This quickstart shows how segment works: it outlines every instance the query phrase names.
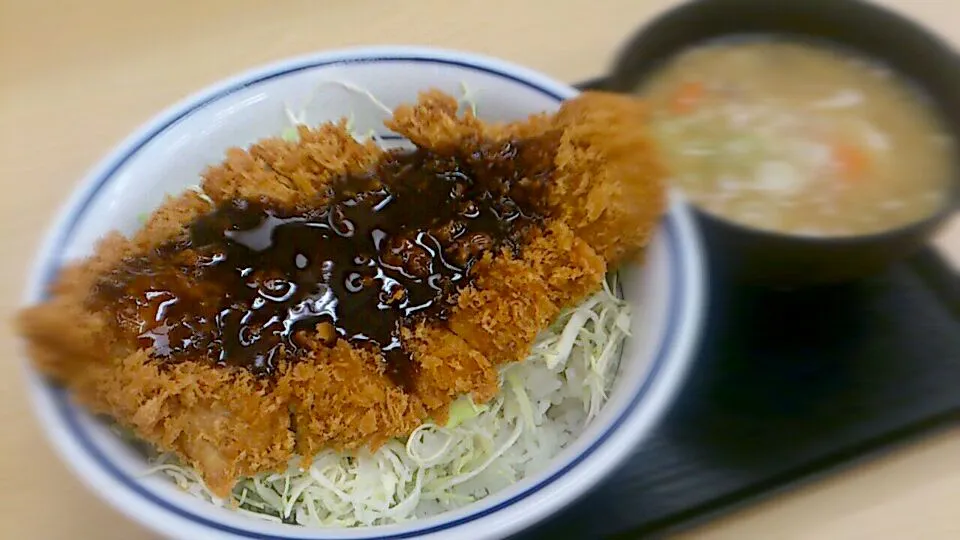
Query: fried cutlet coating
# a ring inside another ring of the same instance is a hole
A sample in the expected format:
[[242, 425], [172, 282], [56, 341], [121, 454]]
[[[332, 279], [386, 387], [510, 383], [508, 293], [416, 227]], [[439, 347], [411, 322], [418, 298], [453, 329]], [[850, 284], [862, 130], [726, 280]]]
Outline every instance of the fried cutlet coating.
[[238, 478], [264, 471], [282, 469], [293, 455], [294, 443], [286, 397], [270, 389], [269, 383], [241, 370], [223, 370], [196, 362], [186, 362], [166, 367], [150, 362], [148, 351], [139, 350], [90, 376], [93, 393], [77, 395], [94, 409], [121, 420], [140, 437], [160, 448], [173, 449], [202, 474], [210, 490], [222, 496], [227, 494]]
[[585, 92], [576, 99], [564, 102], [554, 121], [563, 131], [555, 160], [557, 171], [549, 193], [549, 202], [554, 215], [562, 220], [581, 238], [612, 266], [646, 246], [666, 206], [665, 174], [652, 140], [645, 131], [647, 112], [643, 103], [630, 97], [600, 92]]
[[416, 104], [398, 107], [392, 120], [386, 122], [386, 126], [413, 141], [419, 146], [443, 153], [482, 140], [501, 141], [541, 137], [557, 137], [558, 141], [553, 164], [555, 171], [547, 196], [550, 216], [561, 220], [611, 266], [642, 250], [647, 245], [666, 206], [665, 173], [653, 140], [646, 131], [647, 110], [643, 102], [631, 97], [603, 92], [584, 92], [575, 99], [565, 101], [555, 115], [532, 115], [526, 120], [501, 124], [480, 122], [469, 110], [458, 116], [458, 102], [452, 97], [435, 90], [422, 93]]
[[296, 436], [297, 454], [308, 458], [326, 448], [346, 450], [367, 446], [376, 448], [390, 439], [408, 434], [422, 422], [426, 412], [418, 396], [406, 393], [384, 374], [382, 356], [371, 350], [353, 346], [340, 339], [332, 348], [317, 342], [310, 346], [310, 351], [289, 366], [277, 381], [276, 392], [288, 396]]
[[[184, 224], [192, 221], [211, 209], [210, 202], [204, 198], [197, 191], [189, 190], [176, 197], [167, 197], [163, 203], [150, 215], [142, 227], [133, 235], [130, 250], [142, 252], [155, 247], [165, 241], [181, 236], [184, 232]], [[117, 257], [109, 262], [112, 267], [121, 260]], [[97, 251], [102, 255], [104, 250], [101, 246]], [[123, 256], [132, 254], [127, 252]]]
[[[199, 471], [212, 491], [224, 497], [239, 477], [283, 468], [295, 452], [289, 402], [303, 403], [302, 393], [290, 396], [243, 370], [218, 368], [203, 361], [187, 361], [161, 368], [119, 335], [120, 330], [111, 316], [89, 307], [88, 299], [99, 278], [126, 258], [142, 254], [184, 234], [188, 223], [212, 208], [209, 200], [193, 190], [166, 200], [129, 240], [114, 232], [99, 242], [93, 257], [62, 270], [45, 303], [22, 312], [17, 324], [27, 340], [30, 356], [41, 371], [68, 386], [76, 400], [94, 412], [108, 415], [132, 430], [146, 442], [173, 452]], [[265, 198], [292, 205], [312, 201], [338, 175], [367, 169], [383, 152], [374, 145], [357, 143], [341, 125], [324, 125], [317, 129], [300, 128], [301, 145], [275, 139], [260, 142], [247, 152], [231, 149], [224, 163], [205, 172], [203, 193], [217, 202], [236, 197]], [[424, 414], [414, 414], [402, 419], [403, 430], [415, 419]], [[297, 371], [290, 370], [286, 377], [302, 375], [307, 366]]]
[[[620, 145], [605, 140], [623, 138], [623, 130], [636, 134], [645, 117], [642, 107], [635, 105], [635, 100], [604, 94], [589, 93], [563, 105], [557, 116], [535, 115], [524, 121], [490, 125], [479, 121], [468, 111], [459, 116], [457, 100], [439, 91], [423, 92], [415, 105], [399, 107], [387, 126], [422, 147], [442, 153], [483, 140], [499, 141], [556, 136], [559, 142], [553, 164], [561, 180], [548, 191], [550, 208], [556, 217], [543, 228], [532, 231], [518, 261], [508, 257], [486, 258], [473, 267], [478, 279], [459, 295], [458, 304], [449, 320], [450, 329], [496, 364], [524, 359], [536, 335], [554, 317], [560, 308], [572, 305], [600, 287], [609, 260], [615, 262], [644, 246], [663, 208], [661, 170], [646, 171], [646, 152], [652, 151], [643, 132]], [[618, 168], [609, 174], [602, 173], [609, 161]], [[602, 110], [613, 106], [614, 123]], [[621, 201], [603, 200], [607, 197], [629, 197]], [[632, 154], [620, 154], [632, 144]], [[594, 112], [604, 117], [595, 121]]]
[[289, 141], [279, 138], [264, 139], [245, 150], [235, 148], [228, 150], [226, 159], [222, 164], [208, 168], [204, 173], [202, 185], [204, 192], [217, 203], [233, 199], [266, 199], [286, 206], [315, 205], [321, 202], [317, 195], [322, 196], [335, 178], [350, 173], [360, 173], [371, 168], [384, 153], [373, 141], [359, 142], [346, 130], [346, 120], [336, 124], [326, 124], [314, 129], [298, 125], [299, 141]]
[[426, 323], [420, 323], [412, 328], [403, 328], [403, 345], [412, 355], [418, 365], [415, 392], [425, 406], [430, 417], [440, 425], [446, 423], [450, 403], [461, 395], [470, 395], [475, 403], [483, 403], [493, 398], [498, 391], [498, 372], [495, 365], [485, 356], [472, 348], [457, 335], [446, 328]]
[[583, 240], [576, 236], [562, 221], [554, 219], [549, 221], [544, 227], [531, 231], [522, 252], [522, 261], [547, 284], [549, 300], [561, 308], [570, 307], [600, 288], [607, 271], [606, 261], [601, 257]]
[[[62, 272], [47, 303], [24, 310], [17, 323], [28, 342], [28, 352], [41, 371], [68, 386], [74, 399], [95, 413], [108, 415], [134, 431], [140, 438], [156, 447], [177, 452], [185, 461], [200, 471], [211, 490], [221, 495], [228, 493], [237, 477], [282, 467], [293, 455], [293, 438], [289, 428], [289, 416], [283, 396], [270, 392], [267, 384], [244, 371], [219, 369], [200, 362], [186, 362], [162, 368], [150, 360], [148, 351], [136, 349], [118, 335], [117, 325], [107, 313], [87, 308], [87, 297], [99, 276], [126, 255], [137, 252], [146, 239], [142, 232], [131, 241], [114, 234], [101, 241], [95, 256]], [[160, 237], [171, 232], [165, 219], [178, 211], [177, 199], [172, 199], [145, 230], [154, 230]], [[185, 215], [191, 214], [191, 200], [187, 198], [182, 209]]]
[[549, 324], [562, 308], [575, 304], [600, 287], [606, 272], [606, 263], [583, 241], [578, 238], [560, 221], [554, 220], [545, 227], [531, 231], [519, 259], [506, 251], [496, 255], [488, 253], [471, 269], [475, 281], [459, 293], [457, 304], [448, 322], [451, 329], [467, 343], [495, 364], [524, 360], [537, 334]]
[[521, 260], [515, 258], [507, 249], [496, 255], [488, 251], [476, 264], [471, 271], [474, 280], [472, 284], [460, 291], [455, 308], [448, 321], [449, 327], [467, 343], [496, 365], [521, 360], [526, 357], [536, 336], [559, 312], [559, 308], [551, 301], [547, 286], [543, 279]]
[[479, 141], [500, 141], [538, 137], [557, 129], [555, 125], [553, 116], [543, 113], [530, 115], [527, 119], [505, 123], [481, 122], [470, 109], [459, 114], [459, 104], [455, 98], [438, 90], [428, 90], [419, 94], [416, 104], [405, 104], [397, 107], [392, 118], [385, 121], [386, 127], [407, 138], [418, 146], [442, 153], [448, 152]]
[[469, 110], [462, 115], [458, 114], [459, 105], [456, 99], [451, 96], [436, 90], [421, 92], [416, 103], [411, 105], [405, 104], [398, 106], [394, 111], [393, 118], [385, 120], [385, 126], [408, 139], [417, 146], [444, 153], [458, 149], [464, 140], [478, 140], [483, 132], [483, 125]]
[[[174, 452], [199, 471], [213, 492], [224, 497], [239, 477], [283, 468], [294, 455], [309, 457], [326, 448], [349, 449], [376, 445], [408, 433], [429, 417], [443, 423], [450, 402], [467, 393], [479, 402], [490, 400], [498, 390], [497, 365], [525, 358], [535, 337], [559, 312], [597, 289], [607, 268], [645, 245], [663, 207], [662, 173], [643, 132], [643, 108], [627, 98], [589, 93], [564, 105], [557, 115], [535, 115], [526, 120], [504, 124], [484, 124], [469, 112], [459, 116], [456, 99], [436, 91], [424, 93], [416, 105], [399, 107], [387, 126], [425, 148], [440, 152], [464, 145], [532, 138], [558, 142], [556, 153], [541, 153], [556, 173], [548, 193], [550, 214], [542, 226], [529, 232], [520, 254], [487, 252], [472, 270], [472, 283], [460, 292], [446, 327], [425, 321], [403, 330], [402, 339], [418, 369], [414, 392], [407, 393], [388, 378], [380, 353], [341, 341], [332, 346], [311, 340], [295, 362], [282, 361], [274, 380], [260, 380], [242, 369], [217, 367], [200, 360], [162, 366], [149, 359], [149, 351], [137, 349], [109, 315], [90, 306], [88, 299], [99, 278], [128, 257], [139, 255], [183, 234], [189, 222], [212, 208], [209, 200], [192, 191], [166, 201], [131, 239], [109, 234], [99, 245], [93, 257], [63, 270], [46, 303], [23, 311], [18, 322], [34, 362], [42, 372], [67, 385], [80, 404], [110, 416], [159, 448]], [[236, 198], [265, 199], [296, 207], [319, 204], [334, 177], [368, 170], [384, 153], [372, 143], [356, 142], [341, 124], [299, 129], [299, 143], [270, 138], [244, 150], [230, 149], [223, 164], [209, 168], [203, 175], [203, 191], [215, 204]]]

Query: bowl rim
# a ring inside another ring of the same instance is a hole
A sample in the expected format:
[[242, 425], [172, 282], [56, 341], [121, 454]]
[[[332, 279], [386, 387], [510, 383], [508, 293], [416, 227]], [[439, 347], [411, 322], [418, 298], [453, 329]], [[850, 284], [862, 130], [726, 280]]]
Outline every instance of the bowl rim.
[[[862, 50], [840, 39], [825, 37], [817, 32], [743, 31], [703, 38], [695, 37], [682, 40], [685, 44], [672, 53], [664, 56], [655, 64], [639, 70], [633, 67], [632, 56], [652, 34], [664, 32], [664, 27], [672, 27], [676, 21], [705, 10], [738, 9], [771, 10], [769, 0], [698, 0], [682, 2], [655, 15], [634, 30], [616, 52], [612, 65], [602, 79], [604, 88], [617, 92], [629, 92], [637, 83], [663, 67], [665, 63], [688, 48], [732, 37], [768, 37], [780, 35], [807, 38], [831, 44], [885, 64], [884, 57], [873, 52]], [[823, 246], [843, 248], [864, 243], [881, 243], [919, 231], [927, 231], [930, 235], [952, 215], [960, 212], [960, 170], [950, 184], [943, 207], [913, 221], [890, 228], [863, 234], [820, 236], [813, 236], [751, 226], [706, 209], [692, 202], [688, 203], [698, 216], [720, 224], [742, 235], [751, 235], [768, 241], [791, 242], [808, 246]], [[954, 68], [960, 68], [960, 55], [945, 39], [913, 18], [871, 1], [861, 0], [832, 0], [831, 8], [870, 14], [883, 20], [882, 24], [922, 38], [931, 53], [935, 53], [943, 64], [952, 63]], [[831, 10], [821, 10], [820, 17], [831, 18]], [[960, 124], [950, 128], [960, 138]], [[925, 87], [922, 81], [914, 81], [921, 88]], [[898, 76], [907, 78], [891, 66]], [[940, 109], [935, 103], [932, 108]]]
[[[476, 532], [487, 537], [511, 534], [545, 518], [579, 497], [613, 470], [652, 429], [683, 382], [699, 342], [705, 312], [706, 284], [702, 245], [691, 212], [681, 200], [673, 198], [662, 229], [673, 274], [668, 301], [668, 320], [647, 373], [629, 403], [584, 452], [534, 485], [497, 505], [427, 527], [417, 527], [417, 519], [397, 533], [377, 534], [378, 527], [323, 529], [297, 528], [292, 535], [273, 535], [239, 528], [204, 515], [203, 506], [188, 511], [143, 488], [139, 480], [124, 473], [91, 442], [90, 436], [77, 422], [77, 407], [69, 400], [66, 391], [49, 383], [25, 361], [26, 377], [35, 413], [56, 452], [88, 486], [114, 507], [144, 525], [162, 534], [202, 531], [219, 536], [285, 539], [317, 538], [409, 538], [461, 530], [461, 526], [483, 520], [484, 530]], [[486, 56], [430, 47], [382, 46], [341, 49], [295, 57], [248, 70], [215, 84], [174, 104], [138, 128], [87, 173], [82, 182], [60, 209], [35, 259], [23, 301], [32, 304], [46, 297], [46, 288], [62, 265], [62, 253], [82, 215], [124, 164], [137, 158], [139, 150], [189, 114], [246, 87], [297, 72], [350, 63], [426, 62], [485, 72], [537, 91], [558, 102], [577, 95], [577, 90], [527, 68]], [[553, 489], [545, 502], [506, 519], [502, 510], [517, 509], [520, 502], [549, 486], [556, 488], [562, 484], [579, 485], [579, 489]]]

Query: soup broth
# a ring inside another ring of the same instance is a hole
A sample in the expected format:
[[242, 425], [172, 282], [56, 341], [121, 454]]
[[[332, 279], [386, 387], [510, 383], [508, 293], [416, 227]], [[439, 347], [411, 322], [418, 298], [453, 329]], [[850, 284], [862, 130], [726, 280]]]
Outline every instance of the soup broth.
[[870, 234], [920, 220], [938, 211], [945, 203], [956, 164], [955, 145], [919, 91], [885, 67], [847, 53], [807, 43], [780, 41], [743, 41], [703, 45], [680, 54], [637, 90], [653, 106], [653, 125], [676, 185], [703, 210], [749, 226], [794, 234], [829, 236]]

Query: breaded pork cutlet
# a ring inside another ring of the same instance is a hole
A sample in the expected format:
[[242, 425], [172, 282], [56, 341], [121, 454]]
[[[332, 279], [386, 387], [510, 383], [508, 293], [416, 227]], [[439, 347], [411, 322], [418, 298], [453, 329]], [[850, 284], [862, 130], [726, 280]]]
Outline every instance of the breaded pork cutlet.
[[[591, 91], [564, 103], [557, 115], [536, 114], [524, 121], [502, 124], [483, 123], [471, 115], [458, 115], [458, 103], [452, 97], [436, 91], [423, 93], [415, 106], [400, 106], [386, 125], [423, 148], [444, 152], [473, 148], [480, 154], [510, 147], [510, 160], [523, 162], [519, 197], [530, 196], [545, 221], [528, 231], [519, 262], [508, 256], [486, 257], [474, 267], [476, 283], [459, 292], [458, 309], [450, 318], [450, 327], [472, 346], [497, 363], [524, 359], [538, 332], [563, 308], [576, 303], [598, 288], [606, 271], [646, 246], [665, 205], [664, 173], [645, 130], [646, 108], [640, 101], [612, 94]], [[491, 160], [484, 163], [496, 165], [503, 161]]]
[[230, 149], [224, 162], [204, 172], [201, 190], [167, 200], [132, 238], [109, 234], [89, 258], [64, 269], [43, 303], [25, 310], [18, 321], [35, 365], [45, 374], [68, 387], [80, 403], [132, 429], [139, 437], [195, 467], [215, 494], [226, 495], [238, 478], [283, 468], [294, 455], [307, 459], [323, 449], [351, 450], [405, 436], [428, 418], [442, 423], [453, 400], [465, 394], [482, 403], [498, 392], [498, 364], [524, 359], [535, 337], [560, 312], [598, 289], [606, 272], [645, 246], [664, 205], [663, 174], [646, 137], [643, 106], [628, 98], [590, 92], [565, 103], [558, 113], [506, 124], [489, 124], [459, 112], [454, 98], [433, 90], [422, 94], [416, 105], [399, 107], [387, 125], [416, 144], [416, 150], [388, 151], [355, 140], [341, 123], [299, 129], [299, 141], [267, 139], [246, 150]]

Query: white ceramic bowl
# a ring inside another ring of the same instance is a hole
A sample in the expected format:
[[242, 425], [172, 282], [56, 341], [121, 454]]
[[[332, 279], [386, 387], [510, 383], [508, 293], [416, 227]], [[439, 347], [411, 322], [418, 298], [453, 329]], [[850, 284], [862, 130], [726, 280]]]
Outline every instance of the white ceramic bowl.
[[[465, 508], [428, 519], [396, 525], [357, 529], [313, 529], [264, 522], [224, 510], [185, 494], [163, 477], [141, 475], [147, 464], [138, 453], [115, 436], [108, 427], [71, 403], [67, 395], [30, 370], [28, 379], [38, 416], [59, 454], [92, 489], [124, 513], [164, 535], [175, 538], [355, 539], [360, 538], [498, 538], [514, 533], [550, 515], [582, 495], [618, 466], [653, 428], [681, 384], [697, 344], [704, 308], [704, 273], [700, 243], [686, 206], [674, 200], [641, 268], [622, 269], [623, 294], [635, 307], [633, 335], [625, 348], [614, 390], [602, 411], [579, 438], [541, 472]], [[137, 215], [154, 208], [166, 193], [175, 193], [196, 182], [205, 165], [221, 161], [225, 149], [279, 133], [289, 125], [283, 106], [302, 106], [322, 81], [345, 80], [367, 88], [389, 107], [415, 100], [418, 91], [432, 86], [456, 94], [464, 82], [471, 91], [482, 119], [507, 120], [558, 107], [561, 100], [577, 95], [576, 89], [533, 71], [501, 61], [464, 53], [407, 47], [379, 47], [329, 52], [289, 60], [234, 77], [173, 106], [132, 135], [90, 173], [68, 203], [43, 246], [28, 289], [28, 303], [39, 301], [62, 261], [89, 254], [95, 241], [112, 228], [130, 232], [138, 225]], [[354, 113], [358, 130], [383, 129], [380, 115], [357, 95], [328, 86], [311, 105], [306, 120], [314, 124]]]

